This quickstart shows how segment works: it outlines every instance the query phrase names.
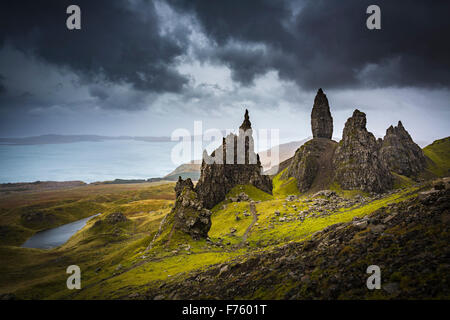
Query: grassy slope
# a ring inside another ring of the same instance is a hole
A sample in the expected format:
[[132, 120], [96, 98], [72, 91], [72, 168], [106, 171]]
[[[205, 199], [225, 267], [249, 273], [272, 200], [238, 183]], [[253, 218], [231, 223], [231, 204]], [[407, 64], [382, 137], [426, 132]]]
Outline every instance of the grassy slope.
[[[173, 202], [173, 183], [164, 184], [147, 184], [127, 185], [122, 188], [115, 186], [95, 188], [86, 191], [75, 189], [74, 194], [85, 193], [85, 197], [100, 197], [106, 202], [100, 202], [100, 198], [96, 198], [104, 207], [104, 213], [90, 220], [84, 228], [73, 236], [67, 243], [60, 247], [50, 250], [27, 249], [8, 245], [0, 245], [0, 255], [2, 262], [0, 266], [0, 292], [17, 292], [22, 298], [45, 298], [65, 288], [65, 268], [71, 264], [78, 264], [83, 269], [83, 284], [87, 284], [89, 278], [97, 279], [101, 276], [94, 271], [98, 268], [102, 268], [102, 275], [109, 275], [115, 272], [116, 264], [123, 261], [132, 261], [135, 254], [148, 244], [151, 237], [155, 234], [164, 215], [169, 212]], [[102, 224], [98, 227], [93, 227], [96, 221], [104, 218], [108, 213], [118, 211], [122, 212], [128, 217], [129, 221], [114, 225]], [[57, 201], [64, 202], [68, 193], [61, 193]]]
[[[26, 249], [10, 246], [0, 246], [0, 254], [3, 262], [0, 268], [0, 292], [14, 292], [21, 298], [33, 299], [52, 298], [74, 298], [79, 299], [94, 298], [123, 298], [134, 292], [145, 292], [148, 287], [158, 286], [163, 282], [175, 278], [180, 281], [192, 271], [200, 269], [232, 259], [252, 251], [269, 250], [288, 241], [302, 241], [328, 225], [351, 220], [355, 216], [365, 215], [389, 203], [396, 202], [411, 196], [408, 192], [415, 191], [414, 187], [401, 191], [383, 199], [374, 201], [362, 207], [342, 209], [329, 216], [314, 218], [309, 218], [302, 222], [297, 220], [281, 223], [274, 219], [274, 210], [279, 210], [282, 216], [295, 216], [296, 212], [290, 205], [294, 203], [299, 211], [308, 208], [307, 198], [302, 197], [296, 202], [287, 202], [283, 199], [278, 199], [250, 186], [238, 186], [230, 194], [236, 194], [244, 190], [257, 201], [258, 224], [253, 227], [247, 238], [248, 245], [237, 246], [242, 240], [243, 234], [251, 222], [253, 217], [243, 215], [244, 210], [250, 211], [248, 202], [230, 203], [221, 203], [213, 209], [212, 226], [209, 235], [215, 243], [222, 237], [224, 246], [220, 247], [211, 246], [205, 240], [194, 241], [187, 237], [177, 239], [168, 247], [157, 247], [148, 252], [143, 252], [156, 232], [163, 216], [170, 211], [172, 200], [151, 199], [152, 190], [158, 195], [158, 188], [147, 190], [150, 198], [111, 205], [108, 211], [120, 211], [125, 213], [129, 221], [113, 225], [102, 224], [98, 227], [93, 227], [96, 220], [104, 219], [105, 213], [90, 220], [86, 227], [72, 237], [64, 246], [51, 250]], [[66, 273], [65, 269], [70, 263], [81, 266], [83, 291], [70, 291], [65, 288]], [[238, 229], [234, 234], [229, 233], [231, 228]], [[190, 245], [189, 251], [179, 245]], [[239, 212], [240, 220], [235, 219], [236, 212]]]
[[[91, 185], [61, 190], [26, 192], [0, 196], [0, 225], [4, 229], [0, 234], [0, 245], [20, 245], [35, 232], [58, 226], [100, 213], [109, 212], [115, 209], [119, 209], [126, 212], [128, 206], [139, 208], [143, 211], [156, 210], [169, 200], [174, 199], [173, 188], [174, 183], [147, 183], [120, 185]], [[46, 218], [36, 223], [29, 223], [23, 220], [22, 214], [42, 213]], [[151, 201], [141, 202], [150, 197]]]
[[287, 169], [287, 168], [277, 174], [273, 179], [273, 193], [274, 197], [278, 198], [285, 197], [288, 195], [296, 195], [300, 194], [300, 193], [297, 187], [297, 183], [296, 179], [292, 177], [287, 179], [283, 179], [283, 176]]
[[424, 153], [431, 161], [428, 161], [427, 170], [432, 173], [436, 176], [441, 177], [450, 175], [450, 137], [448, 137], [443, 139], [437, 140], [423, 149]]

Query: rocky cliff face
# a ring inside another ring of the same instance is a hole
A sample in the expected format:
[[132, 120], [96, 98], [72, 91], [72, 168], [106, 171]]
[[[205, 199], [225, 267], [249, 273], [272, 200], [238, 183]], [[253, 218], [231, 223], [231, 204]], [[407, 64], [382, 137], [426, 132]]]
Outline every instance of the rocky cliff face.
[[333, 130], [333, 119], [330, 110], [328, 100], [321, 88], [318, 91], [314, 101], [314, 103], [311, 115], [311, 125], [313, 136], [313, 138], [322, 138], [331, 139]]
[[244, 121], [240, 127], [239, 135], [230, 134], [223, 140], [223, 144], [210, 155], [204, 152], [201, 170], [201, 176], [195, 188], [195, 190], [206, 208], [210, 209], [219, 202], [224, 200], [227, 194], [235, 185], [241, 185], [250, 184], [268, 193], [272, 193], [272, 184], [271, 180], [268, 176], [262, 175], [262, 167], [258, 156], [254, 151], [254, 144], [251, 126], [247, 109]]
[[421, 149], [413, 140], [400, 121], [396, 127], [391, 126], [387, 129], [386, 134], [381, 143], [380, 156], [381, 159], [390, 170], [402, 175], [413, 177], [417, 176], [426, 166], [426, 159]]
[[336, 150], [333, 161], [333, 165], [335, 173], [335, 180], [345, 189], [358, 189], [370, 192], [383, 192], [391, 188], [393, 183], [392, 175], [384, 163], [379, 156], [379, 146], [373, 134], [367, 131], [366, 126], [366, 117], [365, 113], [355, 110], [352, 116], [346, 122], [342, 138]]
[[332, 157], [336, 148], [337, 144], [335, 141], [323, 138], [314, 138], [306, 143], [297, 150], [291, 162], [287, 171], [287, 176], [296, 178], [297, 182], [297, 186], [300, 192], [305, 192], [315, 187], [321, 187], [326, 188], [329, 183], [332, 176], [331, 172], [332, 162]]
[[177, 196], [175, 204], [167, 219], [168, 225], [172, 223], [172, 228], [190, 235], [193, 239], [206, 238], [211, 227], [211, 212], [203, 207], [202, 203], [194, 189], [191, 179], [182, 180], [180, 177], [175, 188]]

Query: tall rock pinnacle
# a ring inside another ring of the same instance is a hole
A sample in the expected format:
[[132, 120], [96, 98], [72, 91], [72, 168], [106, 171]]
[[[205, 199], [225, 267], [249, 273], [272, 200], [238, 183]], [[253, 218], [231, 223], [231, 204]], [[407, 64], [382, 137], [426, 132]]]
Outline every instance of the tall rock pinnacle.
[[315, 98], [313, 107], [311, 115], [311, 125], [313, 136], [313, 138], [324, 138], [331, 139], [333, 130], [333, 119], [331, 115], [328, 100], [326, 96], [323, 92], [320, 87]]

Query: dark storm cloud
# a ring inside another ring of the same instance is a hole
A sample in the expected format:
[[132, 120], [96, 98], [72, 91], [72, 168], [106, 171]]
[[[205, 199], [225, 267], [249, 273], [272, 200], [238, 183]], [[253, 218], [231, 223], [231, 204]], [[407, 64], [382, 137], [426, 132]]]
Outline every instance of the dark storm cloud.
[[3, 83], [4, 79], [4, 78], [0, 73], [0, 97], [5, 91], [5, 87]]
[[89, 90], [90, 95], [97, 98], [101, 100], [105, 100], [110, 97], [109, 96], [108, 91], [103, 89], [104, 88], [92, 87]]
[[[153, 1], [119, 1], [101, 0], [89, 1], [85, 0], [69, 1], [56, 0], [48, 1], [29, 1], [2, 1], [0, 5], [0, 47], [8, 45], [41, 59], [53, 65], [66, 68], [75, 72], [86, 82], [105, 81], [115, 83], [130, 83], [135, 89], [153, 92], [179, 92], [187, 80], [174, 69], [173, 64], [175, 58], [184, 53], [186, 44], [182, 42], [183, 36], [179, 34], [161, 36], [157, 15]], [[81, 30], [71, 31], [66, 28], [66, 7], [75, 3], [81, 7]], [[37, 78], [46, 76], [42, 75], [29, 75]]]
[[[254, 78], [271, 70], [277, 70], [282, 78], [296, 81], [301, 86], [308, 89], [322, 86], [328, 88], [411, 86], [425, 87], [450, 85], [450, 44], [447, 40], [450, 36], [450, 20], [448, 16], [450, 9], [450, 1], [366, 1], [362, 0], [340, 1], [319, 1], [315, 0], [295, 1], [208, 1], [168, 0], [171, 4], [181, 12], [188, 12], [194, 15], [209, 38], [215, 41], [216, 48], [207, 52], [200, 52], [199, 55], [209, 55], [209, 59], [226, 64], [232, 69], [234, 79], [246, 84], [251, 83]], [[382, 29], [373, 31], [366, 28], [366, 8], [373, 3], [381, 7]], [[255, 44], [264, 45], [263, 49], [251, 48]], [[236, 46], [235, 43], [249, 45]]]

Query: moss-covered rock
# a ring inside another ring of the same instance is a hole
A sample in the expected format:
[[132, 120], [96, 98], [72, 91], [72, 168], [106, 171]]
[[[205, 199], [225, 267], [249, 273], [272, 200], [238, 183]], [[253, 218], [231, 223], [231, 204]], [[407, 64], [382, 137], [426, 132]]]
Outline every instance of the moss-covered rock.
[[177, 196], [174, 207], [165, 219], [165, 228], [170, 230], [167, 241], [169, 241], [174, 232], [180, 231], [191, 236], [194, 239], [206, 238], [211, 227], [211, 212], [203, 207], [203, 204], [194, 190], [192, 181], [188, 178], [187, 180], [182, 180], [180, 176], [175, 188]]

